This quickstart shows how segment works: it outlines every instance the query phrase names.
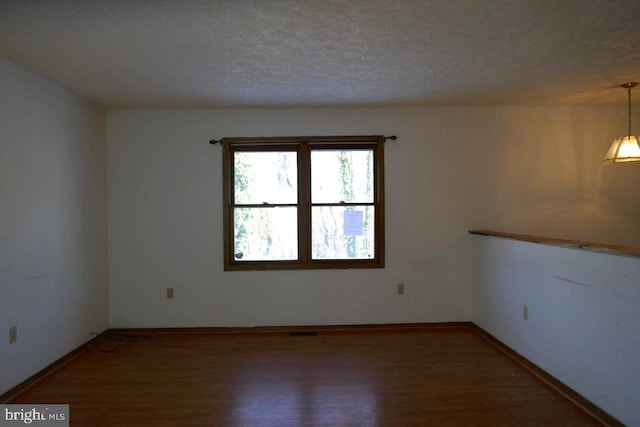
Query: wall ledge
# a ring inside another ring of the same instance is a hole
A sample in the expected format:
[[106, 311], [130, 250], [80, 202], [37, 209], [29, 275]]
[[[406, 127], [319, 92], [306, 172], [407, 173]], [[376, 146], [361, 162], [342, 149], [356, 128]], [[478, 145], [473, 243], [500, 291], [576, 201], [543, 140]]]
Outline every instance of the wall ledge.
[[640, 248], [614, 245], [564, 239], [511, 233], [486, 230], [470, 230], [469, 234], [502, 238], [541, 244], [601, 253], [607, 254], [640, 258]]

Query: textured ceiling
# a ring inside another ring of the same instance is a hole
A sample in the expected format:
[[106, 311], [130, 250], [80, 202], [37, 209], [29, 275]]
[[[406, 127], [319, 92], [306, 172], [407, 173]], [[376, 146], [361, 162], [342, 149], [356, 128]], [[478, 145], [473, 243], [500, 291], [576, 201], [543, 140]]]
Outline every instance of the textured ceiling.
[[348, 106], [355, 105], [528, 105], [626, 102], [626, 94], [617, 85], [630, 80], [640, 81], [640, 0], [167, 0], [0, 0], [0, 56], [32, 70], [106, 106], [151, 108]]

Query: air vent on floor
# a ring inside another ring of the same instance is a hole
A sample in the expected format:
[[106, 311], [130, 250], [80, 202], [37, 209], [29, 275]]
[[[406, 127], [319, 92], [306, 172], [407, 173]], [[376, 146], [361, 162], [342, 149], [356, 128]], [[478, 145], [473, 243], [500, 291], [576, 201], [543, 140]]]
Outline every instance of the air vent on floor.
[[295, 331], [289, 333], [289, 336], [296, 336], [294, 337], [303, 336], [316, 336], [319, 334], [315, 331]]

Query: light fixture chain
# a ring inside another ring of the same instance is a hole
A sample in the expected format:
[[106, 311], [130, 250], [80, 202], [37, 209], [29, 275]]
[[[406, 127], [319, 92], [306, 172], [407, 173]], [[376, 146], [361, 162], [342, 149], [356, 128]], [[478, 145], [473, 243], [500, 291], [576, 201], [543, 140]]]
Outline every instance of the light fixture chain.
[[631, 87], [629, 87], [628, 90], [628, 134], [630, 140], [631, 134]]

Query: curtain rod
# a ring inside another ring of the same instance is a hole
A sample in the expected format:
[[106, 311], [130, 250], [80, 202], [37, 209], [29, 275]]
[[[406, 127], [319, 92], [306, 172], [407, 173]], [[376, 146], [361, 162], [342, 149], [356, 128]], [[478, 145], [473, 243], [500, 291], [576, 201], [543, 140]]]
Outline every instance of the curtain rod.
[[[209, 140], [211, 141], [208, 142], [212, 145], [218, 144], [222, 144], [224, 139], [224, 138], [216, 140], [216, 139]], [[384, 136], [384, 141], [382, 142], [387, 142], [385, 141], [390, 140], [394, 141], [397, 140], [397, 136], [396, 135], [392, 135], [390, 136]], [[300, 139], [305, 139], [305, 137], [301, 137]], [[334, 138], [338, 138], [340, 137], [336, 137]]]

